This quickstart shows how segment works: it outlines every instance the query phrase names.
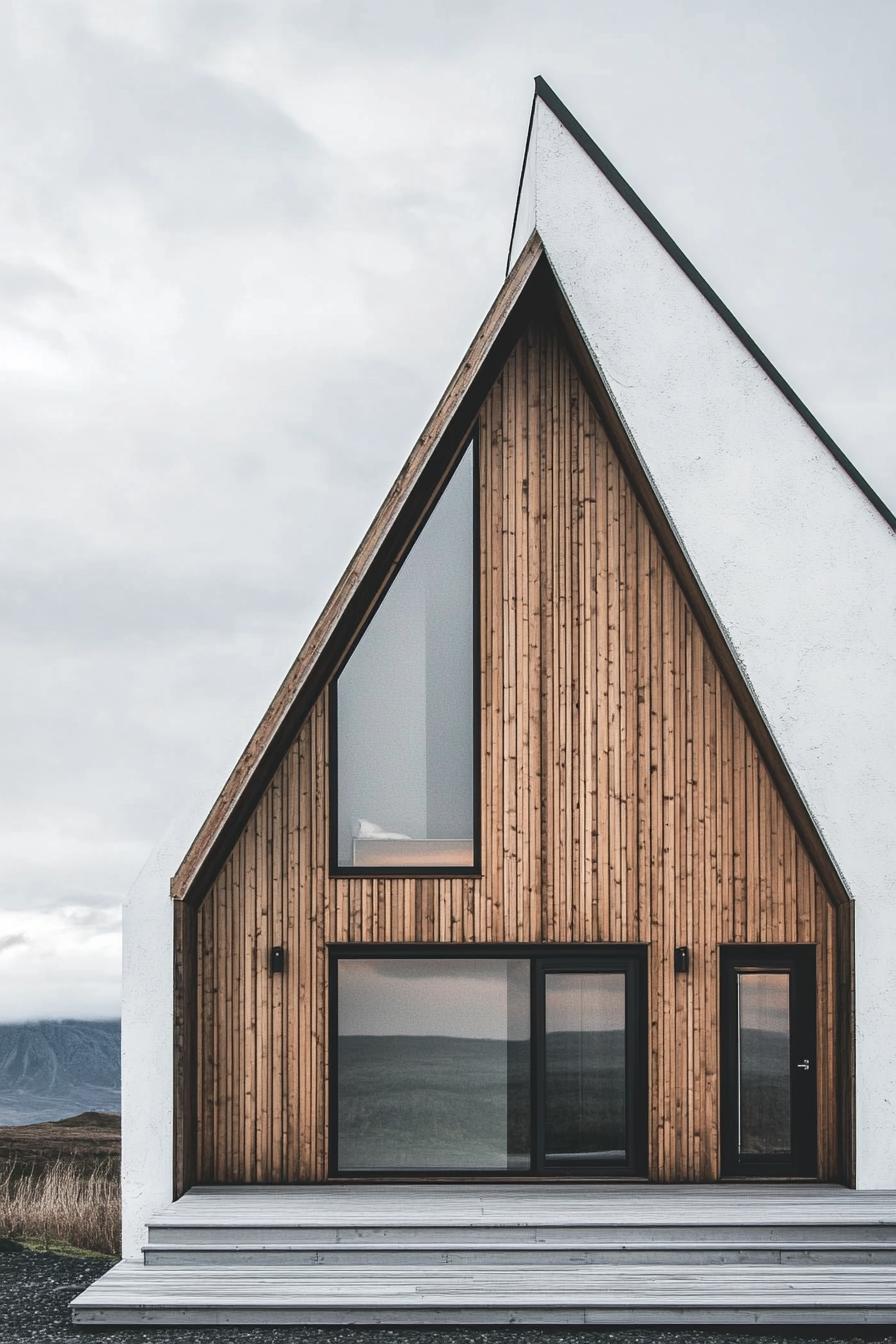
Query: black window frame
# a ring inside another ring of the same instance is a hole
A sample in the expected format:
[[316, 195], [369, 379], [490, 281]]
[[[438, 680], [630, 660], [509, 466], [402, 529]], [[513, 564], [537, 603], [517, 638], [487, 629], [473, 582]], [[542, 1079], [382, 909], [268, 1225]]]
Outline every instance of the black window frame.
[[[551, 945], [524, 943], [479, 943], [456, 945], [441, 943], [341, 943], [328, 947], [328, 1180], [378, 1182], [417, 1180], [466, 1181], [476, 1180], [535, 1181], [563, 1177], [592, 1181], [646, 1180], [648, 1138], [648, 943]], [[338, 965], [341, 960], [397, 958], [431, 959], [528, 960], [530, 964], [530, 1036], [529, 1169], [361, 1169], [340, 1170], [338, 1158]], [[626, 970], [626, 1140], [628, 1157], [625, 1163], [548, 1163], [543, 1160], [544, 1126], [542, 1100], [544, 1095], [543, 988], [545, 970]]]
[[[482, 709], [481, 607], [480, 470], [480, 436], [478, 419], [461, 441], [428, 505], [412, 527], [391, 538], [392, 568], [388, 580], [383, 586], [328, 681], [326, 699], [328, 722], [328, 869], [331, 877], [413, 878], [418, 877], [477, 877], [482, 873], [481, 837]], [[384, 599], [467, 451], [472, 451], [473, 503], [473, 630], [472, 653], [473, 670], [472, 797], [473, 811], [472, 862], [469, 866], [446, 865], [363, 866], [341, 865], [339, 859], [338, 752], [338, 679]]]

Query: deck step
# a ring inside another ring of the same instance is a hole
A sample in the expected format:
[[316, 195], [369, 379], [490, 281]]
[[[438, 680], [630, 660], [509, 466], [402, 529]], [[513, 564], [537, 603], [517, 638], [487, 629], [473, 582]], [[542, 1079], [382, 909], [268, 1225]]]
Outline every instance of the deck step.
[[195, 1188], [149, 1221], [143, 1261], [123, 1262], [101, 1278], [72, 1303], [78, 1325], [270, 1324], [467, 1325], [896, 1325], [896, 1192], [855, 1192], [826, 1186], [681, 1187], [484, 1184], [418, 1185]]
[[890, 1266], [678, 1265], [570, 1265], [534, 1266], [362, 1265], [169, 1267], [129, 1261], [116, 1266], [76, 1298], [72, 1306], [74, 1323], [86, 1326], [208, 1324], [392, 1324], [500, 1325], [699, 1324], [879, 1325], [896, 1323], [896, 1279]]
[[634, 1242], [557, 1241], [539, 1245], [523, 1242], [389, 1242], [385, 1244], [316, 1242], [276, 1243], [207, 1242], [188, 1245], [155, 1241], [143, 1248], [143, 1260], [146, 1265], [212, 1266], [217, 1265], [383, 1264], [398, 1263], [406, 1265], [442, 1264], [537, 1265], [637, 1263], [641, 1264], [896, 1264], [896, 1242], [855, 1241], [778, 1241], [693, 1244], [681, 1239]]
[[152, 1219], [147, 1230], [147, 1247], [239, 1246], [338, 1248], [356, 1247], [383, 1250], [420, 1244], [426, 1246], [467, 1247], [483, 1252], [491, 1246], [510, 1245], [548, 1251], [553, 1246], [571, 1245], [649, 1247], [656, 1243], [683, 1242], [697, 1246], [729, 1248], [748, 1243], [758, 1245], [848, 1245], [856, 1243], [896, 1247], [896, 1222], [815, 1222], [783, 1221], [758, 1224], [736, 1221], [696, 1224], [673, 1222], [571, 1222], [565, 1225], [536, 1222], [460, 1224], [448, 1223], [328, 1224], [297, 1221], [292, 1223], [231, 1221], [212, 1223], [197, 1213], [193, 1219], [170, 1221], [162, 1217]]

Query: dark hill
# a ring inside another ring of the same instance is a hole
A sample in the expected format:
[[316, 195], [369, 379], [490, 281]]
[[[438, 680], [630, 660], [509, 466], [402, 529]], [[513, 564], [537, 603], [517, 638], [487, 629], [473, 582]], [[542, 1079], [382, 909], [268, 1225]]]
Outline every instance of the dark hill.
[[48, 1127], [53, 1126], [61, 1128], [106, 1130], [117, 1134], [120, 1130], [120, 1117], [117, 1113], [93, 1111], [88, 1111], [53, 1122], [48, 1122]]
[[58, 1161], [72, 1164], [88, 1172], [104, 1165], [117, 1171], [120, 1148], [120, 1116], [88, 1112], [79, 1116], [60, 1121], [0, 1128], [0, 1178], [5, 1171], [38, 1172]]

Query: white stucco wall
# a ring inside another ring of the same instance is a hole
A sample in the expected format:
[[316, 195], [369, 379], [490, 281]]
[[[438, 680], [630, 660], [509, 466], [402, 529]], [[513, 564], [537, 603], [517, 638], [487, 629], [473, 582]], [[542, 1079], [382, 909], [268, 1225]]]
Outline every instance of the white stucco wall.
[[174, 912], [169, 883], [207, 814], [214, 791], [199, 789], [181, 798], [178, 810], [126, 899], [123, 910], [122, 1059], [122, 1254], [125, 1259], [139, 1258], [146, 1239], [146, 1220], [171, 1202], [173, 1191], [173, 948]]
[[516, 252], [536, 226], [554, 270], [644, 462], [834, 860], [856, 902], [857, 1180], [863, 1188], [896, 1187], [896, 994], [892, 966], [896, 934], [896, 538], [880, 515], [550, 110], [539, 99], [513, 247]]
[[172, 1194], [173, 1128], [172, 1004], [173, 1000], [173, 912], [169, 892], [170, 870], [161, 851], [153, 856], [130, 893], [123, 912], [122, 1071], [122, 1253], [125, 1259], [139, 1258], [144, 1241], [146, 1219], [170, 1202]]

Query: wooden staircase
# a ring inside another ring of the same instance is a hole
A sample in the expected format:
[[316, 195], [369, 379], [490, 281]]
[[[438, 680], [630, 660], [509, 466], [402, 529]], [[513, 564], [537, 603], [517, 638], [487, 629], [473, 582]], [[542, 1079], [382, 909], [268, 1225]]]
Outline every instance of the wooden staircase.
[[142, 1261], [120, 1263], [74, 1300], [73, 1317], [77, 1324], [566, 1324], [896, 1324], [896, 1193], [859, 1193], [825, 1185], [656, 1187], [651, 1185], [505, 1184], [196, 1188], [151, 1220]]

